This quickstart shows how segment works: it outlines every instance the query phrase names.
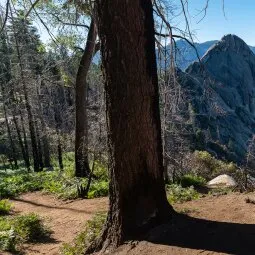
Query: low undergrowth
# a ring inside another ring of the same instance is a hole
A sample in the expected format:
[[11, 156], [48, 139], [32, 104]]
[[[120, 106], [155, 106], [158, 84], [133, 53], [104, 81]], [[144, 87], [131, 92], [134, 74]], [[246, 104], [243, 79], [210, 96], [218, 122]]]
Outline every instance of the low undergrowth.
[[83, 254], [86, 249], [90, 243], [96, 239], [100, 234], [102, 230], [104, 223], [106, 219], [106, 213], [97, 213], [92, 219], [87, 222], [83, 231], [75, 238], [73, 242], [69, 244], [67, 243], [63, 244], [63, 245], [61, 249], [61, 254], [64, 255], [78, 255]]
[[186, 174], [179, 178], [178, 182], [182, 187], [187, 188], [185, 187], [190, 187], [192, 186], [196, 188], [202, 187], [206, 185], [206, 179], [200, 176], [191, 174]]
[[0, 250], [5, 251], [9, 251], [14, 252], [18, 250], [21, 244], [28, 242], [37, 242], [44, 239], [49, 237], [51, 232], [44, 224], [42, 219], [38, 215], [34, 213], [30, 213], [30, 214], [18, 216], [4, 216], [0, 217]]
[[[6, 171], [0, 171], [0, 199], [7, 198], [11, 198], [16, 196], [22, 193], [38, 191], [42, 191], [53, 194], [60, 198], [65, 199], [75, 199], [79, 197], [78, 191], [78, 187], [87, 187], [88, 178], [78, 178], [74, 177], [73, 165], [68, 165], [64, 171], [60, 171], [57, 167], [54, 171], [44, 171], [36, 173], [29, 173], [24, 170], [20, 170], [14, 171], [10, 170]], [[92, 180], [88, 194], [87, 198], [92, 198], [104, 196], [108, 196], [108, 182], [107, 171], [105, 167], [97, 161], [94, 167], [94, 177]]]
[[193, 186], [185, 188], [179, 185], [175, 184], [170, 184], [172, 185], [167, 185], [167, 197], [170, 204], [178, 203], [182, 203], [188, 201], [194, 200], [200, 198], [201, 196], [201, 194], [195, 190]]
[[12, 208], [12, 204], [8, 201], [10, 200], [4, 199], [2, 200], [0, 200], [0, 216], [4, 215], [8, 215], [10, 212]]

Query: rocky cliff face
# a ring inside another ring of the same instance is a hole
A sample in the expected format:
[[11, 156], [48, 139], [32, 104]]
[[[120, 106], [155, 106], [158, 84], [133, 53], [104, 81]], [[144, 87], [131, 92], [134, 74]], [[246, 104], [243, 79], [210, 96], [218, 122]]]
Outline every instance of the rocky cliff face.
[[196, 62], [190, 65], [185, 72], [179, 72], [180, 83], [188, 96], [189, 100], [187, 104], [190, 119], [193, 123], [195, 144], [198, 144], [220, 157], [235, 161], [240, 163], [245, 161], [247, 151], [250, 139], [255, 132], [255, 56], [247, 44], [241, 39], [234, 35], [226, 35], [218, 42], [210, 48], [202, 58], [202, 65]]
[[[189, 65], [195, 61], [197, 61], [197, 56], [196, 52], [192, 46], [187, 42], [184, 40], [177, 40], [176, 42], [176, 46], [177, 50], [175, 54], [176, 62], [177, 67], [182, 70], [184, 71]], [[209, 48], [210, 48], [218, 42], [217, 40], [211, 40], [213, 41], [208, 41], [200, 43], [194, 43], [195, 46], [197, 50], [197, 52], [200, 58], [207, 52]], [[167, 46], [166, 49], [169, 54], [167, 54], [167, 59], [170, 55], [170, 46]], [[160, 65], [164, 68], [165, 62], [164, 64], [164, 60], [161, 60], [161, 63], [158, 64]], [[248, 47], [255, 53], [255, 47], [251, 46]], [[169, 62], [169, 59], [166, 60]]]

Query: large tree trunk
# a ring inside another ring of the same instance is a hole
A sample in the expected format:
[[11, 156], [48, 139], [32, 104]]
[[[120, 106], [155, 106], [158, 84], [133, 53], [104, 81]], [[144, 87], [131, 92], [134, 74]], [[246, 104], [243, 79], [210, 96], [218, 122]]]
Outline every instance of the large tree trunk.
[[131, 239], [157, 225], [169, 220], [173, 211], [167, 200], [164, 186], [162, 148], [159, 105], [158, 83], [155, 50], [153, 12], [151, 0], [124, 1], [120, 0], [102, 0], [97, 6], [99, 22], [99, 33], [101, 41], [102, 62], [104, 66], [107, 114], [109, 131], [110, 167], [110, 206], [105, 229], [101, 238], [97, 244], [97, 248], [110, 249], [115, 247], [127, 240]]
[[93, 18], [92, 19], [90, 27], [88, 34], [86, 46], [81, 60], [77, 74], [76, 81], [76, 88], [75, 92], [76, 96], [76, 103], [75, 101], [76, 109], [76, 116], [75, 139], [75, 177], [84, 177], [89, 176], [90, 171], [89, 167], [88, 156], [88, 131], [87, 108], [87, 85], [86, 81], [88, 72], [92, 59], [94, 53], [95, 43], [97, 35], [97, 30], [96, 25]]

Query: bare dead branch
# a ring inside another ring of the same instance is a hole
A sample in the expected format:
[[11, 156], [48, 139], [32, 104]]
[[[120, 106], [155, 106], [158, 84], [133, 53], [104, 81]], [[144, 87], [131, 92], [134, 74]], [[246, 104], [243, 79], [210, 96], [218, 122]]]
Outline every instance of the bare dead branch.
[[4, 20], [1, 28], [0, 33], [1, 34], [7, 22], [9, 9], [10, 0], [7, 0], [6, 5], [6, 11]]

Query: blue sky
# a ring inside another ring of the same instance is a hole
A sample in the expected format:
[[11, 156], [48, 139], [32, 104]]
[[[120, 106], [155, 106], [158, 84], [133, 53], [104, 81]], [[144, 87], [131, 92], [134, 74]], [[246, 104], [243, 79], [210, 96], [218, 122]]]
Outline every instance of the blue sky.
[[[231, 33], [231, 34], [235, 34], [243, 39], [247, 43], [252, 46], [255, 46], [255, 0], [224, 0], [225, 6], [225, 12], [226, 16], [224, 16], [222, 5], [222, 0], [209, 0], [209, 4], [205, 18], [199, 23], [197, 22], [202, 18], [202, 14], [198, 15], [205, 5], [207, 0], [188, 0], [189, 6], [189, 10], [190, 14], [189, 19], [192, 32], [195, 32], [196, 36], [195, 41], [202, 42], [212, 40], [219, 40], [223, 35]], [[41, 33], [43, 41], [47, 41], [49, 37], [43, 27], [37, 23], [37, 27], [39, 28], [39, 33]], [[179, 4], [181, 0], [165, 0], [170, 3], [171, 1], [175, 2]], [[0, 0], [0, 4], [4, 6], [6, 1], [7, 0]], [[176, 24], [180, 26], [180, 23]]]
[[203, 20], [199, 23], [197, 23], [203, 15], [197, 16], [197, 15], [201, 9], [205, 6], [206, 0], [189, 0], [189, 6], [191, 26], [192, 31], [195, 31], [198, 41], [202, 42], [210, 40], [220, 39], [223, 35], [231, 33], [231, 34], [235, 34], [243, 39], [247, 43], [250, 45], [255, 46], [255, 0], [225, 0], [225, 12], [226, 16], [224, 16], [222, 5], [222, 0], [209, 0], [209, 6], [207, 10], [207, 14]]

